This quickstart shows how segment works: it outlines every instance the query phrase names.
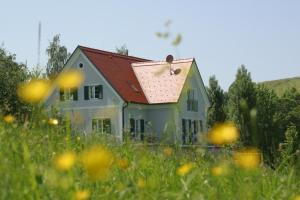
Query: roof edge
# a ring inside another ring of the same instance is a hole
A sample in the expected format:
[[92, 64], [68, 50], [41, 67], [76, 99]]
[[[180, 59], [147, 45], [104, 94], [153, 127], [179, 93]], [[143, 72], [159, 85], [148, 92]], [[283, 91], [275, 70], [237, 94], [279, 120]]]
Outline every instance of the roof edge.
[[78, 48], [82, 49], [80, 50], [85, 50], [87, 51], [100, 53], [108, 55], [112, 55], [118, 57], [124, 58], [132, 60], [141, 61], [151, 61], [151, 60], [143, 58], [132, 56], [128, 56], [119, 54], [114, 52], [106, 51], [98, 49], [88, 47], [80, 45], [78, 45]]

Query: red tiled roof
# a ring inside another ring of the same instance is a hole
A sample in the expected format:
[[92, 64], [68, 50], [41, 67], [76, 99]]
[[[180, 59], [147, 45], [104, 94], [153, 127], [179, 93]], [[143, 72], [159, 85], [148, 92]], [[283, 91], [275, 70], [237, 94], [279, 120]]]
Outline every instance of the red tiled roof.
[[124, 100], [128, 102], [143, 103], [148, 103], [144, 93], [131, 66], [132, 63], [150, 61], [145, 59], [129, 56], [122, 55], [115, 53], [99, 50], [81, 46], [79, 46], [80, 49], [95, 66], [111, 85], [115, 90]]

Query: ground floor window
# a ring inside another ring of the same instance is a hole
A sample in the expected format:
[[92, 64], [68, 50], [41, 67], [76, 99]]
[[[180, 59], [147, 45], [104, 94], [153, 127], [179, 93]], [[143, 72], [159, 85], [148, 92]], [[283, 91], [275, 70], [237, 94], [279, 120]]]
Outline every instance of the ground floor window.
[[197, 134], [199, 130], [199, 127], [201, 132], [203, 131], [203, 125], [201, 120], [200, 120], [182, 119], [182, 140], [183, 144], [187, 144], [187, 143], [191, 144], [196, 142], [197, 140]]
[[109, 118], [105, 118], [103, 119], [93, 119], [92, 122], [92, 131], [97, 133], [106, 134], [111, 134], [111, 120]]
[[134, 118], [130, 118], [130, 132], [132, 137], [135, 138], [139, 136], [140, 135], [141, 140], [144, 140], [145, 124], [145, 123], [144, 119], [135, 120]]

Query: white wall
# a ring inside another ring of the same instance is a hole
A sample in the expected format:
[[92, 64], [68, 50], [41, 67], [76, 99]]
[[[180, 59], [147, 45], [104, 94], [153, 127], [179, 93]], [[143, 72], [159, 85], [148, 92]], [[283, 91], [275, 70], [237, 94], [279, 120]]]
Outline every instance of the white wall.
[[[88, 134], [92, 129], [92, 119], [97, 118], [111, 118], [112, 128], [115, 134], [119, 135], [121, 138], [122, 126], [122, 109], [123, 101], [107, 82], [99, 72], [78, 48], [65, 66], [65, 70], [69, 68], [80, 70], [84, 74], [85, 78], [84, 82], [78, 89], [78, 101], [59, 101], [59, 90], [55, 89], [45, 103], [47, 107], [55, 106], [70, 118], [74, 127], [80, 131], [85, 130]], [[103, 85], [103, 99], [84, 100], [84, 85]], [[79, 63], [83, 63], [83, 68], [79, 68]]]

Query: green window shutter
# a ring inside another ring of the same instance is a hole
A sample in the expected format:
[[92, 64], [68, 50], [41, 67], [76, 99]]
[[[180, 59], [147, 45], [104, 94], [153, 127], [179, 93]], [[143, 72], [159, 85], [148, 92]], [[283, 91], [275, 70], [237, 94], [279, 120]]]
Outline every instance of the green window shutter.
[[84, 98], [85, 100], [89, 100], [89, 86], [84, 86]]
[[62, 89], [61, 88], [59, 92], [60, 96], [60, 101], [64, 101], [64, 90]]
[[103, 99], [103, 86], [102, 85], [98, 85], [96, 86], [95, 87], [95, 98], [102, 99]]
[[78, 100], [78, 88], [74, 88], [76, 89], [73, 89], [72, 94], [73, 92], [73, 100], [76, 101]]

